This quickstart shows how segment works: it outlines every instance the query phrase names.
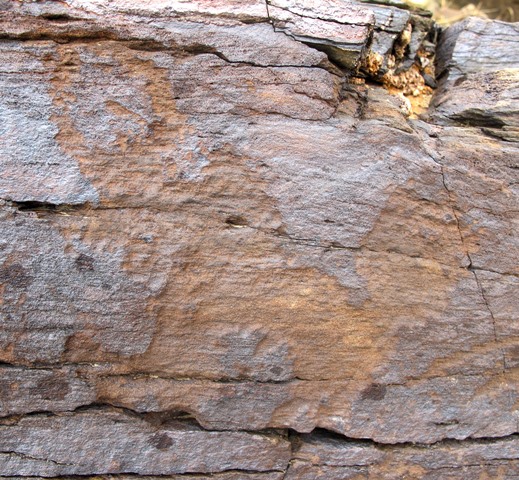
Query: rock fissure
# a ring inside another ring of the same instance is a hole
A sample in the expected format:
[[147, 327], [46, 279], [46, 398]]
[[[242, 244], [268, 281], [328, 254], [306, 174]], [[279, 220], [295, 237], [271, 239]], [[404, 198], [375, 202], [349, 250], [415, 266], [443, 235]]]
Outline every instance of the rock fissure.
[[[444, 168], [444, 164], [440, 164], [443, 185], [447, 193], [451, 205], [452, 213], [455, 219], [458, 232], [461, 243], [465, 248], [465, 252], [469, 263], [468, 262], [467, 270], [471, 271], [473, 275], [486, 309], [491, 318], [494, 338], [497, 348], [500, 344], [497, 332], [496, 320], [485, 295], [483, 287], [480, 282], [475, 268], [463, 235], [461, 229], [460, 220], [456, 211], [452, 203], [452, 194], [446, 183]], [[506, 373], [506, 357], [505, 352], [501, 349], [502, 365], [502, 373]], [[483, 268], [478, 270], [484, 270]]]
[[20, 212], [30, 213], [53, 214], [65, 214], [68, 212], [76, 212], [93, 208], [93, 206], [89, 203], [76, 204], [58, 203], [31, 200], [27, 201], [17, 201], [7, 200], [7, 205], [14, 208]]
[[[306, 15], [298, 13], [294, 13], [294, 11], [287, 7], [280, 6], [279, 4], [276, 4], [275, 7], [291, 14], [299, 16], [303, 18], [309, 18], [329, 22], [337, 24], [342, 27], [355, 26], [359, 26], [366, 27], [364, 26], [372, 27], [374, 23], [370, 22], [345, 22], [337, 20], [329, 16], [318, 16], [318, 14], [313, 15]], [[269, 0], [265, 0], [267, 5], [267, 10], [269, 5]], [[273, 21], [269, 14], [269, 21]], [[306, 10], [310, 13], [312, 11]], [[273, 4], [270, 2], [271, 6]]]
[[468, 266], [470, 267], [465, 267], [473, 271], [480, 271], [500, 275], [512, 277], [519, 277], [519, 274], [514, 273], [510, 272], [503, 272], [495, 270], [480, 267], [476, 267], [473, 265]]
[[[124, 31], [103, 31], [91, 32], [87, 35], [83, 35], [81, 30], [76, 33], [67, 31], [56, 34], [50, 34], [38, 31], [21, 35], [5, 32], [0, 34], [0, 41], [15, 40], [26, 42], [49, 40], [59, 45], [64, 43], [72, 45], [76, 43], [92, 43], [102, 41], [118, 42], [131, 50], [147, 52], [163, 52], [185, 56], [212, 55], [229, 64], [239, 66], [241, 65], [264, 69], [275, 68], [281, 68], [320, 69], [340, 78], [344, 77], [344, 72], [340, 69], [321, 64], [309, 65], [294, 63], [259, 63], [252, 61], [230, 59], [222, 52], [209, 45], [198, 44], [194, 45], [183, 45], [177, 44], [172, 40], [161, 41], [128, 36]], [[2, 72], [2, 74], [9, 74], [9, 72]], [[43, 71], [40, 75], [46, 75]]]
[[[168, 210], [160, 210], [151, 207], [136, 205], [115, 206], [103, 205], [93, 205], [89, 203], [81, 204], [55, 204], [47, 202], [31, 201], [16, 202], [16, 201], [7, 200], [7, 205], [14, 208], [18, 211], [25, 214], [33, 214], [47, 218], [53, 214], [65, 216], [91, 214], [98, 212], [113, 210], [119, 211], [132, 210], [153, 210], [159, 212]], [[285, 233], [281, 233], [276, 229], [266, 229], [249, 224], [246, 220], [241, 220], [236, 222], [231, 219], [225, 221], [230, 227], [239, 229], [246, 228], [252, 229], [281, 239], [285, 239], [291, 242], [305, 246], [313, 247], [325, 250], [344, 250], [354, 252], [360, 252], [364, 251], [376, 253], [386, 253], [427, 260], [432, 260], [433, 258], [416, 255], [409, 255], [405, 253], [394, 250], [379, 250], [370, 248], [365, 245], [353, 246], [347, 246], [335, 241], [318, 241], [315, 239], [298, 237]], [[461, 268], [485, 271], [503, 275], [518, 276], [518, 274], [507, 272], [501, 272], [473, 266], [471, 262], [468, 266], [464, 266]], [[453, 266], [439, 262], [437, 264], [447, 267]], [[453, 209], [453, 214], [458, 222], [456, 214]]]
[[[470, 444], [483, 445], [505, 440], [513, 440], [519, 438], [519, 431], [502, 436], [490, 437], [467, 437], [462, 439], [450, 437], [445, 437], [431, 443], [411, 442], [394, 442], [388, 443], [364, 437], [353, 437], [317, 425], [311, 432], [300, 432], [292, 428], [286, 428], [272, 427], [259, 430], [235, 429], [213, 429], [204, 427], [198, 420], [195, 415], [188, 414], [187, 421], [185, 412], [151, 411], [141, 411], [118, 405], [105, 402], [95, 402], [88, 405], [79, 406], [73, 410], [57, 412], [47, 411], [32, 412], [0, 418], [0, 428], [18, 424], [26, 418], [70, 418], [74, 415], [88, 414], [94, 412], [118, 413], [131, 419], [139, 419], [159, 430], [170, 422], [174, 421], [179, 425], [195, 427], [201, 431], [217, 433], [225, 432], [230, 433], [243, 433], [268, 437], [273, 436], [289, 439], [293, 449], [302, 438], [307, 439], [317, 438], [331, 440], [345, 444], [368, 445], [383, 449], [420, 448], [427, 449], [437, 446]], [[294, 455], [291, 460], [299, 459]], [[19, 453], [17, 452], [0, 452], [1, 453]]]
[[[496, 320], [491, 308], [486, 297], [484, 289], [478, 277], [476, 270], [472, 269], [472, 272], [479, 289], [481, 297], [492, 320], [493, 331], [496, 345], [500, 344], [498, 335], [497, 330]], [[507, 369], [506, 362], [506, 356], [504, 351], [502, 351], [502, 360], [503, 368], [502, 372], [504, 375]]]
[[[48, 458], [42, 457], [38, 457], [21, 452], [17, 451], [4, 451], [0, 450], [0, 455], [10, 455], [18, 457], [24, 460], [29, 460], [40, 461], [53, 464], [59, 466], [74, 466], [74, 463], [64, 463]], [[2, 476], [0, 474], [0, 479]]]

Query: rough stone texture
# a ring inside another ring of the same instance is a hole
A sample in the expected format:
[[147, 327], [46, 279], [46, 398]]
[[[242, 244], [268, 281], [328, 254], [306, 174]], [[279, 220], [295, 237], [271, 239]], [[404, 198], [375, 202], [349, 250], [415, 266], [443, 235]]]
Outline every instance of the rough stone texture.
[[343, 66], [352, 68], [357, 65], [364, 50], [367, 46], [375, 21], [373, 10], [356, 5], [351, 2], [344, 2], [336, 0], [267, 0], [268, 14], [276, 31], [281, 31], [293, 38], [324, 50], [334, 61]]
[[390, 479], [415, 478], [431, 480], [479, 478], [500, 478], [513, 479], [519, 477], [519, 464], [517, 438], [493, 441], [447, 442], [441, 445], [427, 446], [385, 446], [375, 445], [369, 442], [354, 442], [346, 443], [341, 439], [331, 438], [326, 435], [317, 434], [303, 437], [297, 444], [294, 454], [295, 459], [288, 471], [286, 479], [306, 479], [329, 478], [338, 479], [371, 479], [386, 478]]
[[[141, 476], [132, 474], [128, 475], [123, 474], [109, 475], [83, 476], [79, 477], [85, 480], [133, 480], [137, 479], [156, 480], [184, 480], [188, 478], [191, 480], [283, 480], [285, 473], [281, 472], [250, 473], [239, 470], [237, 471], [229, 471], [220, 473], [200, 474], [188, 474], [152, 476], [152, 475]], [[15, 476], [17, 477], [8, 476], [3, 478], [10, 480], [42, 480], [49, 477], [39, 477]], [[79, 476], [61, 476], [59, 477], [51, 477], [63, 480], [76, 480]]]
[[118, 1], [17, 2], [0, 0], [0, 332], [0, 476], [11, 478], [105, 475], [123, 479], [151, 476], [230, 479], [399, 478], [518, 478], [519, 328], [517, 85], [517, 25], [469, 19], [443, 33], [438, 49], [439, 86], [429, 110], [419, 120], [402, 94], [360, 79], [380, 80], [390, 68], [424, 75], [422, 48], [431, 48], [431, 21], [424, 15], [390, 6], [337, 1]]
[[[447, 120], [461, 124], [484, 127], [487, 134], [510, 141], [519, 142], [519, 114], [517, 98], [519, 98], [519, 25], [501, 22], [489, 22], [475, 18], [470, 18], [446, 30], [443, 36], [438, 60], [439, 66], [439, 74], [444, 77], [434, 103], [436, 121]], [[490, 45], [488, 49], [480, 47], [486, 44]]]
[[[17, 423], [0, 426], [0, 462], [2, 475], [52, 476], [126, 472], [130, 473], [159, 475], [196, 472], [217, 472], [235, 469], [258, 471], [283, 470], [290, 458], [290, 442], [278, 436], [238, 432], [210, 432], [183, 424], [177, 425], [173, 422], [155, 424], [125, 413], [94, 410], [59, 416], [32, 416], [20, 419]], [[57, 436], [61, 441], [55, 442]]]

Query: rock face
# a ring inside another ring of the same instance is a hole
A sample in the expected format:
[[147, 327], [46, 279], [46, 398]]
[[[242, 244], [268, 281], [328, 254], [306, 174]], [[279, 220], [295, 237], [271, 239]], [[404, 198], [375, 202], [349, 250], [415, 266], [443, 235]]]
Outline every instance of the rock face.
[[114, 0], [4, 1], [0, 1], [0, 320], [0, 476], [8, 478], [117, 475], [119, 479], [146, 478], [286, 479], [519, 478], [519, 244], [518, 25], [470, 19], [442, 33], [436, 54], [438, 87], [429, 107], [419, 118], [402, 92], [415, 88], [416, 100], [427, 101], [437, 31], [426, 15], [385, 5], [337, 0], [145, 1]]

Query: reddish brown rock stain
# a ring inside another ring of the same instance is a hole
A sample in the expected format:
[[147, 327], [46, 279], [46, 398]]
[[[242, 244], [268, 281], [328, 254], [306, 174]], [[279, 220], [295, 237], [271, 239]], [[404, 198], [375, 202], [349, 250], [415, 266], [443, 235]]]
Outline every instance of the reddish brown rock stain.
[[30, 275], [28, 275], [27, 271], [22, 265], [17, 263], [13, 263], [13, 264], [5, 266], [5, 265], [0, 268], [0, 282], [13, 287], [22, 289], [28, 287], [32, 283], [33, 279]]
[[[398, 251], [403, 249], [406, 254], [417, 257], [415, 265], [399, 262], [393, 273], [401, 276], [395, 283], [399, 289], [389, 296], [398, 299], [403, 292], [414, 292], [412, 298], [401, 297], [402, 304], [421, 304], [421, 312], [417, 313], [417, 317], [430, 317], [424, 331], [434, 322], [438, 322], [452, 308], [456, 286], [464, 281], [471, 284], [475, 301], [483, 305], [484, 301], [473, 273], [464, 268], [470, 261], [469, 257], [480, 249], [478, 239], [484, 231], [475, 228], [470, 239], [458, 224], [459, 214], [451, 209], [460, 202], [454, 192], [439, 192], [440, 203], [421, 200], [411, 188], [396, 190], [389, 200], [376, 225], [368, 237], [367, 242], [376, 248]], [[464, 313], [460, 312], [458, 321], [463, 339], [462, 345], [448, 350], [444, 343], [438, 345], [442, 353], [429, 363], [421, 374], [422, 378], [454, 375], [467, 369], [467, 365], [476, 365], [486, 356], [496, 354], [496, 342], [491, 314], [479, 319], [470, 318], [464, 319]], [[502, 359], [499, 353], [494, 360], [490, 360], [488, 366], [479, 367], [478, 374], [489, 378], [489, 384], [494, 383], [494, 375], [500, 375], [500, 382], [504, 381], [502, 374]], [[502, 349], [514, 342], [500, 339], [498, 349]], [[470, 323], [480, 332], [472, 337]], [[481, 387], [478, 393], [489, 392], [492, 387]], [[430, 344], [429, 350], [434, 352], [434, 344]], [[385, 294], [389, 290], [384, 284]], [[417, 271], [416, 264], [421, 265]]]
[[71, 390], [69, 383], [65, 378], [61, 378], [57, 375], [46, 378], [38, 382], [37, 386], [34, 390], [34, 393], [44, 399], [49, 400], [63, 400]]
[[[383, 335], [383, 329], [375, 323], [377, 312], [352, 308], [346, 303], [347, 292], [335, 279], [312, 268], [283, 270], [262, 267], [265, 258], [288, 255], [273, 236], [249, 230], [244, 234], [225, 222], [234, 214], [234, 205], [243, 200], [247, 210], [238, 213], [253, 226], [264, 219], [279, 225], [279, 214], [274, 200], [265, 194], [261, 182], [245, 165], [246, 159], [233, 156], [231, 146], [225, 144], [219, 152], [205, 152], [210, 164], [203, 168], [203, 179], [200, 183], [181, 180], [163, 183], [161, 153], [193, 133], [186, 125], [186, 118], [178, 114], [169, 91], [167, 70], [157, 68], [149, 61], [137, 59], [135, 53], [118, 44], [111, 42], [106, 46], [81, 45], [99, 55], [107, 55], [125, 68], [126, 75], [136, 78], [146, 78], [146, 89], [156, 117], [150, 137], [117, 141], [125, 147], [108, 162], [98, 151], [88, 152], [83, 138], [77, 134], [63, 98], [75, 98], [68, 91], [72, 81], [79, 81], [79, 74], [73, 52], [79, 45], [56, 46], [58, 51], [66, 48], [69, 65], [59, 66], [53, 83], [54, 95], [64, 109], [64, 115], [53, 118], [61, 130], [56, 139], [65, 151], [78, 159], [82, 172], [101, 194], [101, 206], [135, 206], [142, 202], [149, 210], [91, 210], [80, 226], [61, 225], [64, 236], [77, 235], [88, 245], [105, 244], [113, 250], [118, 245], [125, 248], [124, 268], [131, 274], [160, 269], [168, 272], [167, 286], [147, 306], [158, 313], [157, 331], [148, 352], [136, 358], [130, 369], [212, 377], [248, 374], [235, 361], [231, 352], [227, 364], [205, 369], [214, 360], [206, 358], [207, 350], [221, 351], [226, 327], [231, 338], [258, 328], [266, 333], [265, 347], [251, 345], [248, 351], [252, 356], [260, 349], [260, 365], [268, 365], [270, 355], [289, 355], [294, 371], [289, 374], [312, 378], [327, 376], [365, 376], [380, 360], [383, 350], [375, 344]], [[97, 350], [84, 332], [69, 340], [77, 362], [83, 354], [88, 357]], [[187, 351], [178, 351], [179, 339], [194, 335], [200, 343]], [[145, 181], [139, 174], [142, 155], [152, 159]], [[119, 115], [126, 115], [128, 111], [107, 98], [108, 106]], [[146, 201], [142, 199], [149, 187], [160, 194]], [[273, 376], [279, 375], [279, 365], [270, 365]], [[172, 165], [168, 165], [168, 179], [176, 174]], [[210, 333], [205, 344], [203, 335], [195, 336], [200, 331]], [[148, 243], [136, 238], [146, 236], [154, 239]], [[119, 193], [119, 187], [131, 195], [123, 197]], [[121, 184], [121, 169], [128, 182]], [[280, 353], [286, 344], [287, 352]]]
[[366, 400], [373, 400], [378, 401], [383, 400], [385, 396], [387, 391], [387, 387], [382, 384], [372, 383], [371, 385], [362, 391], [361, 399]]
[[[335, 378], [356, 378], [369, 380], [373, 371], [395, 346], [386, 334], [390, 318], [395, 315], [394, 299], [418, 285], [434, 284], [435, 288], [424, 290], [420, 299], [404, 308], [406, 316], [423, 316], [425, 307], [432, 301], [448, 306], [448, 290], [456, 280], [446, 275], [434, 260], [406, 261], [388, 265], [378, 261], [376, 254], [357, 254], [357, 270], [367, 279], [371, 300], [360, 309], [347, 305], [347, 291], [336, 279], [313, 268], [281, 269], [263, 267], [265, 258], [288, 262], [291, 255], [268, 230], [281, 222], [275, 199], [266, 195], [262, 180], [246, 166], [246, 159], [235, 156], [231, 145], [223, 145], [219, 151], [209, 152], [199, 141], [199, 149], [209, 162], [202, 168], [200, 180], [191, 181], [181, 177], [176, 159], [164, 160], [173, 145], [181, 144], [196, 133], [185, 115], [179, 114], [172, 96], [167, 70], [157, 67], [145, 52], [135, 52], [116, 42], [100, 42], [96, 44], [72, 44], [56, 47], [60, 56], [66, 49], [68, 61], [58, 66], [53, 84], [54, 98], [64, 110], [64, 115], [53, 118], [60, 130], [57, 140], [65, 151], [78, 159], [82, 173], [100, 193], [101, 205], [115, 210], [92, 210], [81, 226], [61, 225], [64, 236], [77, 235], [88, 245], [106, 245], [107, 249], [125, 248], [124, 269], [131, 275], [154, 271], [167, 273], [166, 287], [148, 303], [148, 310], [158, 315], [156, 333], [147, 352], [131, 361], [125, 360], [123, 370], [151, 371], [186, 376], [245, 378], [254, 373], [251, 369], [269, 367], [274, 379], [279, 375], [281, 355], [292, 371], [284, 374], [310, 379]], [[104, 152], [90, 151], [67, 111], [75, 95], [68, 90], [80, 79], [78, 47], [123, 66], [126, 77], [145, 82], [145, 90], [155, 116], [151, 124], [107, 96], [105, 106], [119, 117], [132, 117], [146, 133], [132, 138], [117, 135], [118, 152], [107, 157]], [[384, 242], [388, 231], [399, 238], [403, 233], [393, 228], [395, 216], [409, 215], [406, 209], [416, 210], [415, 200], [398, 192], [389, 201], [365, 243]], [[244, 354], [258, 357], [258, 364], [240, 365], [232, 351], [237, 335], [245, 336], [258, 328], [268, 337], [262, 352], [246, 338]], [[102, 354], [83, 332], [76, 335], [80, 341], [69, 339], [76, 360]], [[425, 258], [438, 246], [435, 241], [422, 238], [416, 247]], [[458, 244], [447, 242], [439, 248], [451, 258], [458, 254]], [[240, 217], [240, 230], [227, 221], [234, 216]], [[393, 298], [388, 293], [387, 278], [394, 285]], [[446, 215], [448, 208], [440, 205], [437, 214]], [[242, 205], [246, 211], [234, 212], [234, 205]], [[414, 232], [408, 239], [414, 245], [417, 239]], [[428, 216], [426, 211], [416, 221]]]
[[[389, 199], [373, 228], [363, 242], [371, 248], [382, 253], [372, 251], [357, 255], [356, 264], [358, 272], [367, 280], [371, 301], [377, 305], [385, 305], [387, 331], [385, 341], [388, 354], [391, 348], [405, 355], [407, 338], [405, 333], [408, 326], [414, 328], [413, 338], [428, 338], [441, 328], [442, 320], [455, 305], [456, 288], [463, 282], [471, 283], [475, 300], [479, 300], [479, 292], [472, 273], [461, 266], [467, 265], [466, 245], [462, 241], [451, 206], [454, 199], [444, 191], [443, 185], [439, 185], [435, 201], [424, 201], [418, 193], [420, 187], [411, 183], [405, 187], [396, 189]], [[463, 370], [469, 358], [477, 353], [496, 351], [491, 316], [479, 320], [473, 331], [486, 330], [486, 334], [471, 334], [473, 318], [463, 320], [464, 314], [462, 310], [458, 315], [460, 319], [461, 337], [457, 343], [455, 337], [429, 344], [428, 350], [434, 360], [400, 357], [396, 360], [409, 365], [407, 372], [410, 379], [417, 375], [434, 377], [455, 374]], [[498, 363], [488, 368], [493, 371], [500, 369]], [[486, 374], [490, 370], [483, 369], [481, 373]], [[392, 348], [387, 344], [393, 342]]]
[[166, 450], [173, 445], [173, 441], [168, 435], [164, 433], [165, 434], [157, 434], [151, 437], [150, 436], [149, 442], [151, 445], [160, 450]]

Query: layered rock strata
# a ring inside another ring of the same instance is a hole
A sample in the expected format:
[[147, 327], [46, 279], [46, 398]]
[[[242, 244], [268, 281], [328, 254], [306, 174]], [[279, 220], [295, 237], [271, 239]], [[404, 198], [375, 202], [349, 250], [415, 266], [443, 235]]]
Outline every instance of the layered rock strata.
[[[5, 1], [0, 1], [0, 345], [0, 476], [8, 478], [89, 476], [252, 479], [518, 478], [519, 282], [518, 201], [518, 25], [470, 19], [442, 33], [436, 50], [437, 31], [425, 13], [360, 2], [279, 0], [259, 1]], [[437, 85], [430, 107], [418, 117], [405, 93], [425, 102]]]

